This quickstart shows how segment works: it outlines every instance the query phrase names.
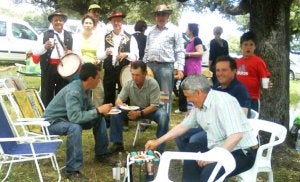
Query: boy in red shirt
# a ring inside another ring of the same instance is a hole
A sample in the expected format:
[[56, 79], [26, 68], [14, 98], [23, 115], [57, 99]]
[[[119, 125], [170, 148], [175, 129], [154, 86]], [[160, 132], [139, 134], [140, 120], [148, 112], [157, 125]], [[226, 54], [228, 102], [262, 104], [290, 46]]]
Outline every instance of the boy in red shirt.
[[[251, 109], [253, 109], [259, 112], [259, 101], [262, 84], [262, 78], [269, 77], [270, 77], [270, 73], [266, 66], [266, 65], [262, 58], [259, 57], [254, 54], [254, 52], [256, 48], [256, 37], [254, 33], [250, 31], [243, 34], [240, 39], [240, 45], [243, 57], [236, 60], [237, 64], [237, 79], [245, 85], [250, 95], [251, 99]], [[269, 82], [269, 87], [271, 83], [272, 82]]]

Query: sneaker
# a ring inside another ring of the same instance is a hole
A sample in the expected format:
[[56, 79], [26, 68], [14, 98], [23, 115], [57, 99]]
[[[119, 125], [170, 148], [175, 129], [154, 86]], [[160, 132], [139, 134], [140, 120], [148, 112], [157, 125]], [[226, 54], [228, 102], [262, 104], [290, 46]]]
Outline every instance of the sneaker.
[[181, 111], [178, 109], [173, 112], [176, 114], [181, 114], [186, 112]]
[[65, 171], [65, 177], [68, 179], [72, 182], [87, 182], [90, 180], [79, 171]]
[[124, 150], [124, 148], [123, 143], [113, 143], [110, 147], [109, 149], [111, 153], [123, 152]]

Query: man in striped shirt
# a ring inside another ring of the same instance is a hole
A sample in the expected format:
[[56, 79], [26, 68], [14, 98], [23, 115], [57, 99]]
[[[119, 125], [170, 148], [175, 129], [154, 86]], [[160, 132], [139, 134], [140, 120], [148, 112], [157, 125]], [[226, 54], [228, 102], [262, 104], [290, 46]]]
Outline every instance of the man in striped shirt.
[[[231, 152], [236, 162], [236, 169], [228, 176], [234, 176], [251, 168], [254, 163], [256, 155], [258, 143], [256, 137], [253, 133], [253, 130], [237, 100], [227, 93], [218, 91], [212, 90], [207, 79], [202, 75], [192, 75], [185, 79], [182, 84], [183, 90], [187, 100], [194, 103], [195, 107], [185, 119], [166, 134], [158, 139], [148, 141], [145, 146], [145, 150], [154, 149], [160, 144], [184, 134], [189, 128], [197, 127], [201, 126], [207, 133], [207, 146], [200, 143], [189, 144], [186, 149], [186, 151], [195, 152], [205, 152], [215, 147], [222, 147]], [[205, 161], [185, 161], [183, 173], [183, 181], [207, 181], [216, 164]], [[218, 176], [222, 176], [222, 172], [219, 172]]]
[[160, 87], [161, 93], [163, 97], [166, 96], [166, 98], [161, 100], [161, 104], [163, 104], [164, 108], [170, 115], [171, 105], [171, 98], [174, 80], [174, 72], [176, 79], [183, 79], [184, 57], [184, 45], [181, 32], [179, 32], [177, 27], [168, 23], [169, 17], [172, 13], [172, 10], [168, 8], [166, 4], [161, 4], [156, 7], [154, 12], [156, 23], [157, 25], [150, 32], [147, 38], [145, 53], [143, 61], [147, 63], [147, 66], [151, 68], [154, 74], [154, 77], [157, 81]]

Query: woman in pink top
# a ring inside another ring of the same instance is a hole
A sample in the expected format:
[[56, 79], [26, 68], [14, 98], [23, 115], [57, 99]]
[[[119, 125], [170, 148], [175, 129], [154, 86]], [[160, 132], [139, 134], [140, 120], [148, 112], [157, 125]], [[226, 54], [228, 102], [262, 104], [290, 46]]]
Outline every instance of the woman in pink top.
[[[193, 23], [189, 23], [188, 26], [186, 33], [189, 38], [189, 41], [186, 46], [185, 58], [184, 77], [184, 78], [191, 75], [197, 74], [201, 74], [201, 68], [203, 51], [203, 47], [201, 39], [198, 36], [199, 31], [198, 24]], [[186, 98], [183, 93], [181, 87], [179, 90], [179, 109], [174, 111], [176, 112], [174, 113], [179, 113], [188, 111], [187, 110], [187, 103]]]

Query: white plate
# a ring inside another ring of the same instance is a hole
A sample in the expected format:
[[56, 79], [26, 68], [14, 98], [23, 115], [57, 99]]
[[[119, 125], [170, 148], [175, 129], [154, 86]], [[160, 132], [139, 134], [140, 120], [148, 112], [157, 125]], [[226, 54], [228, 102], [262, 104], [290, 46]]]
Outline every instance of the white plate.
[[121, 113], [121, 110], [117, 109], [111, 109], [109, 113], [108, 114], [112, 115]]
[[136, 110], [140, 108], [137, 106], [132, 106], [122, 105], [121, 104], [120, 109], [127, 110], [131, 111], [132, 110]]

